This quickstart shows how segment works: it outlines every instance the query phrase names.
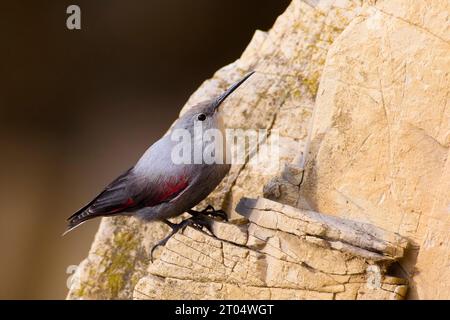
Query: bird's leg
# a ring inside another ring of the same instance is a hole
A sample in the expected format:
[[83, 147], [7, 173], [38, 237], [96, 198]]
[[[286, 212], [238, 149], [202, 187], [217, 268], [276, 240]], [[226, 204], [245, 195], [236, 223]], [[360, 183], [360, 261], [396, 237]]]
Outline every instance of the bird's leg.
[[160, 246], [165, 246], [168, 240], [180, 230], [184, 230], [188, 226], [190, 226], [201, 231], [202, 231], [204, 227], [210, 232], [213, 237], [218, 238], [214, 234], [212, 230], [211, 219], [204, 215], [200, 214], [196, 214], [189, 218], [184, 220], [177, 224], [173, 223], [166, 219], [161, 221], [167, 224], [172, 230], [168, 236], [158, 242], [153, 246], [151, 250], [150, 255], [151, 262], [153, 262], [153, 253], [156, 248]]
[[225, 221], [228, 221], [228, 218], [226, 212], [222, 210], [215, 210], [213, 206], [212, 205], [208, 205], [206, 208], [201, 211], [191, 210], [193, 209], [188, 210], [188, 213], [192, 215], [193, 216], [203, 215], [207, 215], [213, 217], [217, 217]]
[[177, 224], [171, 222], [167, 219], [165, 219], [161, 221], [163, 222], [169, 226], [172, 230], [175, 228], [176, 228]]
[[171, 237], [176, 234], [179, 230], [184, 228], [190, 224], [188, 220], [190, 219], [188, 219], [184, 220], [177, 224], [173, 223], [166, 219], [162, 220], [162, 222], [163, 222], [169, 226], [172, 230], [169, 235], [164, 238], [158, 242], [153, 246], [151, 250], [150, 255], [151, 262], [153, 262], [153, 254], [155, 249], [160, 246], [164, 246]]

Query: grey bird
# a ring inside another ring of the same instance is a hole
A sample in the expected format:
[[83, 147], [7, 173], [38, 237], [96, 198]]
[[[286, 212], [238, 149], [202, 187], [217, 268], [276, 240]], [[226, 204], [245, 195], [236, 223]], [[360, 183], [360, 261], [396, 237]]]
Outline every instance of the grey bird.
[[[200, 103], [192, 107], [174, 123], [170, 132], [149, 147], [135, 165], [117, 178], [91, 201], [68, 218], [68, 227], [65, 234], [84, 222], [96, 217], [121, 215], [136, 216], [145, 221], [161, 221], [172, 227], [172, 232], [152, 248], [151, 257], [156, 246], [164, 245], [173, 234], [189, 225], [199, 228], [206, 227], [211, 233], [210, 224], [211, 219], [207, 219], [207, 215], [221, 218], [226, 220], [226, 214], [221, 210], [215, 210], [212, 206], [208, 206], [202, 211], [196, 211], [192, 209], [212, 192], [229, 171], [230, 165], [225, 162], [219, 163], [207, 163], [203, 160], [199, 163], [181, 163], [175, 164], [172, 158], [172, 150], [178, 142], [173, 140], [170, 133], [177, 129], [184, 129], [193, 136], [195, 125], [201, 123], [203, 130], [213, 129], [224, 130], [222, 118], [219, 111], [219, 107], [227, 97], [251, 76], [255, 72], [250, 72], [215, 99]], [[181, 215], [186, 212], [193, 216], [177, 224], [172, 223], [168, 219]], [[205, 141], [196, 140], [191, 143], [193, 149], [196, 143], [204, 147]]]

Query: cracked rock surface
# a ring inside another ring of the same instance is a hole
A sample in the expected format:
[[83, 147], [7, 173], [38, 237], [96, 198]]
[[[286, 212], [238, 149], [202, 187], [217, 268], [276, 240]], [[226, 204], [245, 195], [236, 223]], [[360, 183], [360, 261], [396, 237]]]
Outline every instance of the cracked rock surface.
[[385, 276], [383, 271], [396, 259], [402, 257], [407, 242], [399, 236], [371, 226], [342, 219], [338, 219], [310, 211], [298, 209], [265, 199], [252, 199], [244, 198], [238, 205], [237, 211], [250, 220], [247, 226], [235, 226], [225, 223], [215, 222], [215, 229], [235, 228], [222, 233], [225, 237], [216, 239], [200, 231], [189, 228], [169, 240], [161, 255], [147, 270], [147, 276], [140, 279], [135, 288], [133, 298], [138, 299], [156, 299], [162, 297], [166, 299], [358, 299], [403, 299], [407, 288], [405, 279]]
[[[214, 231], [221, 241], [191, 228], [173, 238], [160, 253], [160, 259], [150, 264], [149, 249], [170, 230], [161, 223], [143, 223], [133, 218], [116, 217], [103, 219], [90, 251], [75, 273], [68, 299], [218, 298], [399, 299], [405, 297], [407, 279], [409, 284], [408, 298], [450, 298], [450, 160], [450, 2], [446, 0], [427, 1], [423, 0], [294, 0], [268, 32], [257, 31], [241, 57], [233, 63], [220, 69], [191, 96], [181, 113], [196, 103], [216, 95], [251, 69], [257, 72], [223, 104], [227, 128], [267, 129], [269, 135], [279, 133], [280, 163], [251, 163], [251, 155], [243, 164], [234, 166], [219, 186], [198, 208], [210, 204], [227, 212], [232, 224], [214, 223]], [[298, 166], [307, 154], [305, 169]], [[264, 197], [275, 201], [247, 199]]]

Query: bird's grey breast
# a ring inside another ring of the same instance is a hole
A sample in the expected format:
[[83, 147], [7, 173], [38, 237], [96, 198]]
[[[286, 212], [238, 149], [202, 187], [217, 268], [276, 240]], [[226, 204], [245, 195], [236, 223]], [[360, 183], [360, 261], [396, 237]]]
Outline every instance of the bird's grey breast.
[[145, 219], [149, 219], [176, 216], [195, 206], [212, 192], [228, 172], [230, 168], [230, 164], [211, 163], [213, 164], [201, 163], [187, 163], [175, 164], [172, 158], [172, 149], [176, 143], [171, 139], [169, 135], [166, 135], [150, 147], [139, 160], [134, 168], [134, 174], [141, 190], [150, 190], [159, 189], [158, 194], [170, 192], [162, 189], [175, 186], [183, 186], [175, 196], [167, 201], [162, 201], [156, 205], [149, 211], [145, 212]]

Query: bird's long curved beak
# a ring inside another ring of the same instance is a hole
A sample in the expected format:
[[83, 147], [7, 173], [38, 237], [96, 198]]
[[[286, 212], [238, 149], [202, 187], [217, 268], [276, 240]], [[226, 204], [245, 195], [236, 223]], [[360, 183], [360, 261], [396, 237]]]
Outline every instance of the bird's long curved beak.
[[256, 72], [254, 71], [252, 71], [242, 78], [242, 79], [235, 83], [222, 94], [218, 97], [214, 103], [214, 110], [216, 111], [223, 101], [234, 91], [252, 75]]

